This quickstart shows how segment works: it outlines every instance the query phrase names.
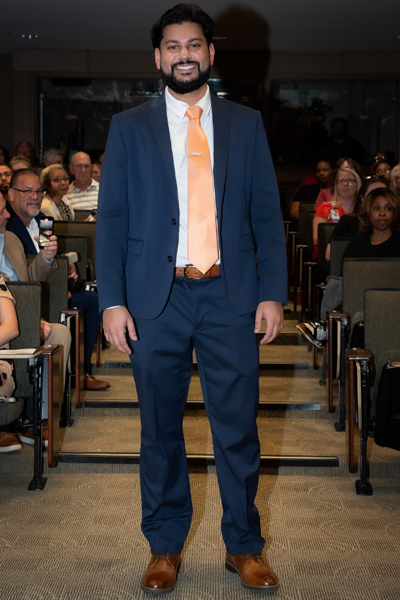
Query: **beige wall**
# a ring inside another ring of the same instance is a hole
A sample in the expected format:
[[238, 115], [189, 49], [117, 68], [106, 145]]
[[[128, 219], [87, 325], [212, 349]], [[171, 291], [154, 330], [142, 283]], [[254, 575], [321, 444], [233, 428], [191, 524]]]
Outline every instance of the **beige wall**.
[[[1, 137], [9, 143], [1, 141], [0, 145], [6, 145], [11, 151], [15, 144], [23, 139], [35, 140], [35, 123], [36, 105], [35, 82], [37, 76], [63, 76], [147, 77], [154, 77], [157, 72], [154, 65], [153, 52], [149, 51], [115, 52], [70, 50], [17, 50], [13, 52], [11, 65], [11, 55], [5, 55], [6, 74], [13, 82], [12, 93], [0, 99], [2, 113], [10, 116]], [[221, 51], [217, 51], [217, 60], [212, 75], [218, 77], [221, 71], [226, 76], [233, 76], [251, 80], [260, 76], [260, 66], [266, 70], [265, 78], [295, 77], [366, 77], [382, 77], [399, 79], [400, 67], [400, 52], [298, 53], [281, 52], [269, 55], [267, 51]], [[397, 121], [400, 125], [400, 114]], [[397, 131], [398, 141], [400, 136]]]

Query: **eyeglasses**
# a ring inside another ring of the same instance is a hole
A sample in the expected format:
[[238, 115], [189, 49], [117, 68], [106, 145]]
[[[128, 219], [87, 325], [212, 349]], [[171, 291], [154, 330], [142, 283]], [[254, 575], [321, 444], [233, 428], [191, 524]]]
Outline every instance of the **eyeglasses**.
[[69, 177], [68, 176], [64, 176], [60, 178], [59, 177], [52, 179], [52, 182], [55, 183], [59, 183], [60, 181], [67, 182], [69, 181]]
[[355, 181], [357, 180], [353, 179], [348, 180], [342, 179], [337, 182], [341, 185], [345, 185], [346, 184], [350, 186], [354, 185], [357, 182]]
[[11, 188], [24, 194], [26, 198], [29, 198], [35, 196], [33, 195], [37, 195], [38, 199], [42, 197], [44, 192], [43, 191], [42, 189], [32, 190], [21, 190], [17, 188]]
[[389, 173], [391, 172], [391, 169], [377, 169], [376, 172], [376, 174], [380, 174]]
[[3, 180], [3, 178], [6, 179], [10, 177], [11, 177], [11, 172], [3, 172], [5, 173], [0, 173], [0, 176]]

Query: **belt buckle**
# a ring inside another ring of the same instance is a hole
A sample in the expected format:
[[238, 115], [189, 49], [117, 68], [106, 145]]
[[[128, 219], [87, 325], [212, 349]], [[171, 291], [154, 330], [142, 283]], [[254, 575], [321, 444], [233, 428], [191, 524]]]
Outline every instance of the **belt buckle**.
[[184, 265], [184, 279], [188, 279], [187, 274], [188, 265]]

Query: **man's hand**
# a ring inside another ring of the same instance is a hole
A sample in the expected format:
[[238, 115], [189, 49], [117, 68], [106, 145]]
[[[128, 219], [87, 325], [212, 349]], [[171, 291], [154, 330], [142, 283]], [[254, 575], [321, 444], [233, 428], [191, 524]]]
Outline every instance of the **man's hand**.
[[78, 277], [78, 273], [77, 275], [75, 264], [74, 263], [70, 263], [68, 266], [68, 278], [74, 279], [75, 281]]
[[[49, 241], [45, 244], [44, 248], [40, 249], [40, 253], [45, 260], [49, 260], [53, 259], [55, 255], [56, 255], [58, 250], [57, 238], [55, 235], [51, 236]], [[38, 242], [39, 238], [38, 236], [34, 236], [36, 241]]]
[[52, 324], [45, 321], [46, 320], [41, 319], [41, 328], [40, 332], [41, 338], [41, 343], [45, 343], [43, 342], [48, 338], [51, 333], [52, 329]]
[[126, 308], [122, 306], [105, 310], [103, 311], [103, 328], [106, 339], [120, 351], [126, 354], [131, 354], [132, 351], [128, 345], [126, 338], [126, 330], [127, 328], [130, 339], [134, 340], [138, 339], [132, 317]]
[[258, 305], [255, 318], [255, 333], [259, 333], [261, 331], [262, 319], [266, 319], [266, 332], [260, 343], [262, 345], [269, 343], [279, 335], [283, 327], [284, 313], [282, 303], [271, 301], [264, 301]]

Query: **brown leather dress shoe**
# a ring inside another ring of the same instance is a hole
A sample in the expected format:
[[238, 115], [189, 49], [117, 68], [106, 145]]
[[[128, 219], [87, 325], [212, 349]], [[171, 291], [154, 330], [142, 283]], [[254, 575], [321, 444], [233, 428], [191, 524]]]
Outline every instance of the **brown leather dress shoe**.
[[141, 582], [141, 586], [143, 590], [151, 592], [160, 593], [169, 592], [173, 590], [175, 586], [180, 565], [180, 554], [164, 552], [165, 553], [153, 554], [149, 564], [144, 574]]
[[91, 375], [87, 374], [85, 374], [84, 379], [84, 389], [86, 390], [99, 391], [109, 389], [110, 385], [107, 381], [103, 381], [95, 379], [96, 378]]
[[234, 573], [238, 573], [241, 578], [242, 585], [251, 589], [273, 589], [279, 586], [276, 576], [271, 569], [266, 566], [260, 554], [230, 555], [227, 551], [225, 563], [226, 569]]

